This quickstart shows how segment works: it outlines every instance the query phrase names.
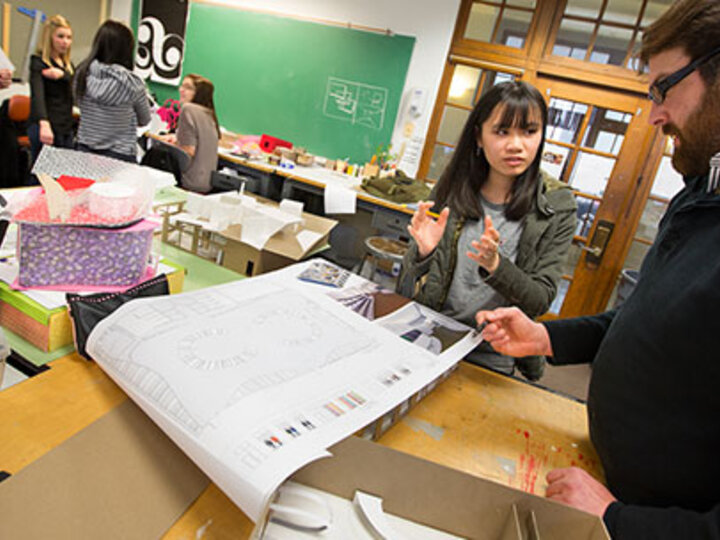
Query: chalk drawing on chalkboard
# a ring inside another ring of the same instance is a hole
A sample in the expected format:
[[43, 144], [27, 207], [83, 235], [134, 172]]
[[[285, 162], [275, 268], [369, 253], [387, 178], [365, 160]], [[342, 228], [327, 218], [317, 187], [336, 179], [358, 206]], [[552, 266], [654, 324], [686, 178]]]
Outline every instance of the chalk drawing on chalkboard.
[[388, 99], [388, 89], [333, 77], [328, 77], [323, 114], [326, 116], [379, 130], [383, 128]]

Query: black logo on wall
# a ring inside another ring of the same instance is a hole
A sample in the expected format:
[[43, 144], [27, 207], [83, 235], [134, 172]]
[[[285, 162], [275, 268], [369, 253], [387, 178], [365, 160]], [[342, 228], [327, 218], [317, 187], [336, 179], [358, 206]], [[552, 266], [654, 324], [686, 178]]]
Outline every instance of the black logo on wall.
[[185, 36], [189, 1], [184, 0], [143, 0], [141, 8], [141, 15], [138, 31], [138, 48], [136, 58], [136, 70], [142, 77], [156, 82], [173, 85], [179, 84], [182, 71], [182, 62], [184, 54]]

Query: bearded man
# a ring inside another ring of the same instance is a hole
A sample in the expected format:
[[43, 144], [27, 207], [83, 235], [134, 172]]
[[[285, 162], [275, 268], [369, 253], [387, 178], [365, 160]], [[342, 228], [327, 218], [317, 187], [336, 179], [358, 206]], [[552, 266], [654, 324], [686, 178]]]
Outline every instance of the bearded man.
[[685, 187], [671, 202], [661, 222], [657, 238], [644, 260], [636, 288], [620, 308], [600, 315], [535, 324], [514, 307], [476, 314], [478, 323], [488, 322], [482, 336], [500, 353], [515, 356], [546, 355], [550, 364], [593, 363], [587, 408], [591, 437], [606, 473], [607, 487], [577, 468], [557, 469], [548, 473], [548, 497], [601, 516], [613, 539], [720, 539], [720, 271], [720, 0], [678, 0], [644, 33], [640, 62], [649, 67], [651, 110], [650, 121], [674, 139], [673, 166], [684, 175]]

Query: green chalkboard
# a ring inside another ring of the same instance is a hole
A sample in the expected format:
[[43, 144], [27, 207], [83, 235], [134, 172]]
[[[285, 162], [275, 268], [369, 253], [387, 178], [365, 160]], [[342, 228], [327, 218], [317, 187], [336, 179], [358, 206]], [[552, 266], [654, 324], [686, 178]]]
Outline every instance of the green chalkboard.
[[[233, 131], [245, 134], [267, 134], [288, 140], [312, 153], [333, 158], [348, 158], [356, 163], [368, 160], [379, 145], [390, 141], [414, 44], [414, 37], [375, 33], [200, 3], [191, 3], [188, 23], [183, 73], [198, 73], [212, 80], [216, 89], [216, 107], [221, 124]], [[177, 89], [153, 83], [151, 87], [160, 100], [177, 96]]]

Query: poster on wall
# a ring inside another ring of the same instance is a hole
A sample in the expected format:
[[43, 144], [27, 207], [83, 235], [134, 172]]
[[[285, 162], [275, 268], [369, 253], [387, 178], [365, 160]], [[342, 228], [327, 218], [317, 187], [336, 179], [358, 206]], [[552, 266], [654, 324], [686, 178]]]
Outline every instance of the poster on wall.
[[138, 27], [138, 46], [136, 58], [136, 70], [141, 77], [152, 81], [175, 86], [179, 84], [181, 78], [189, 2], [185, 0], [143, 0], [140, 9], [140, 21]]

